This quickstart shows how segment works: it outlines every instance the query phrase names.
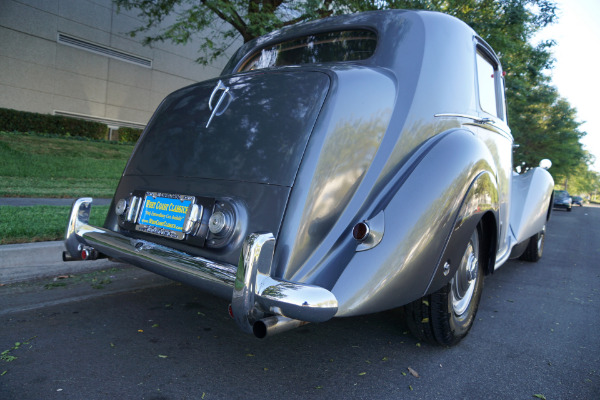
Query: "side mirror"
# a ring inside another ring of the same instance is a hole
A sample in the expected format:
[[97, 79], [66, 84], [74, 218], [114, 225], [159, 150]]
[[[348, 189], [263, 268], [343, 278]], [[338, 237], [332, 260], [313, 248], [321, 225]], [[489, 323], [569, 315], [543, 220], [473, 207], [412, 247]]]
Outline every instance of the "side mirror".
[[539, 164], [539, 167], [544, 169], [547, 170], [552, 166], [552, 164], [551, 160], [547, 159], [542, 159]]

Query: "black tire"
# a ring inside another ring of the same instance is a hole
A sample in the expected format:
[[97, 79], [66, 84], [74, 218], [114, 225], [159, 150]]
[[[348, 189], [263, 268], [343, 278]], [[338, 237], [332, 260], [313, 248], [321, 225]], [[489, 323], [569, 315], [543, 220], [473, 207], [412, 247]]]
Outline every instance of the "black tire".
[[536, 262], [540, 260], [543, 254], [543, 249], [544, 247], [546, 227], [544, 226], [542, 230], [530, 238], [526, 249], [524, 253], [520, 257], [520, 259], [525, 261], [532, 262]]
[[482, 249], [480, 245], [482, 235], [479, 226], [473, 233], [464, 253], [457, 271], [449, 283], [437, 291], [405, 306], [405, 317], [410, 330], [419, 339], [436, 345], [451, 346], [456, 344], [466, 336], [473, 324], [481, 296], [484, 278], [484, 264], [478, 260], [484, 260]]
[[571, 212], [572, 211], [572, 207], [570, 207], [566, 209], [568, 210], [566, 211]]

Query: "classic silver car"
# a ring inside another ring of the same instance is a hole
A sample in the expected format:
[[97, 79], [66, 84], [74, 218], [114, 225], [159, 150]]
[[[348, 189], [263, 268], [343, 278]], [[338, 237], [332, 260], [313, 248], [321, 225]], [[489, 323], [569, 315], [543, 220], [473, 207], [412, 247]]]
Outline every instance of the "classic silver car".
[[289, 27], [249, 42], [239, 49], [218, 78], [189, 86], [169, 95], [154, 114], [127, 164], [103, 227], [88, 225], [92, 198], [81, 198], [74, 203], [66, 236], [65, 260], [112, 257], [232, 300], [229, 312], [242, 330], [263, 337], [311, 322], [378, 312], [404, 306], [409, 327], [418, 338], [442, 345], [454, 345], [468, 333], [476, 314], [485, 277], [513, 256], [535, 261], [542, 255], [546, 223], [551, 213], [553, 180], [547, 171], [539, 167], [519, 175], [512, 171], [513, 140], [507, 123], [502, 70], [494, 50], [463, 22], [438, 12], [386, 11], [336, 17]]

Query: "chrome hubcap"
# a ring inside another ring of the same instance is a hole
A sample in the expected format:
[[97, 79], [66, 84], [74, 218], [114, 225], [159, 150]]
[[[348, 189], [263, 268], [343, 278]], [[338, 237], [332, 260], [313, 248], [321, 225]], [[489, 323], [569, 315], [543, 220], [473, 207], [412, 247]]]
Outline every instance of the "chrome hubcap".
[[455, 275], [451, 281], [451, 286], [452, 306], [454, 314], [460, 317], [466, 312], [472, 300], [479, 273], [477, 254], [479, 253], [478, 248], [479, 246], [477, 234], [474, 234], [470, 241], [462, 258], [461, 262]]
[[545, 235], [546, 227], [544, 224], [544, 226], [538, 237], [537, 246], [538, 256], [542, 256], [541, 255], [543, 251]]

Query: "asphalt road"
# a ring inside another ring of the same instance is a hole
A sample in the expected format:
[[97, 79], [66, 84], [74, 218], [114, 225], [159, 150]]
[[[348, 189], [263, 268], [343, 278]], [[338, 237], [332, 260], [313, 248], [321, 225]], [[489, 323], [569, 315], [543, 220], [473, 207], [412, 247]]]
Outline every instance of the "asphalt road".
[[[600, 399], [600, 208], [583, 207], [569, 212], [555, 211], [549, 225], [544, 257], [536, 265], [512, 260], [486, 280], [476, 324], [467, 338], [454, 348], [441, 348], [419, 343], [407, 332], [399, 311], [314, 324], [262, 340], [241, 333], [226, 313], [227, 301], [204, 296], [193, 288], [163, 280], [158, 282], [136, 269], [113, 270], [61, 280], [0, 287], [0, 342], [0, 379], [0, 399], [427, 399]], [[420, 376], [412, 376], [409, 367]]]

